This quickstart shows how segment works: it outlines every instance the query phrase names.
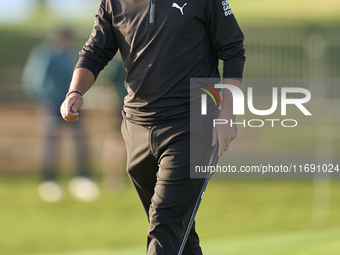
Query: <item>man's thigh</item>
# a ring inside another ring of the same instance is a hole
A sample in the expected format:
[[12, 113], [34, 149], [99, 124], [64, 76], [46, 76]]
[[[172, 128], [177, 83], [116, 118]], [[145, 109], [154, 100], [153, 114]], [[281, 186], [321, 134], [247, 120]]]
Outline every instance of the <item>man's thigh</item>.
[[151, 198], [154, 193], [154, 189], [156, 182], [156, 174], [158, 170], [158, 165], [156, 160], [151, 150], [150, 143], [150, 139], [151, 126], [143, 126], [132, 123], [125, 119], [123, 119], [121, 130], [123, 137], [125, 141], [127, 153], [127, 164], [126, 169], [129, 176], [138, 194], [143, 205], [145, 211], [148, 216], [149, 209], [151, 202]]

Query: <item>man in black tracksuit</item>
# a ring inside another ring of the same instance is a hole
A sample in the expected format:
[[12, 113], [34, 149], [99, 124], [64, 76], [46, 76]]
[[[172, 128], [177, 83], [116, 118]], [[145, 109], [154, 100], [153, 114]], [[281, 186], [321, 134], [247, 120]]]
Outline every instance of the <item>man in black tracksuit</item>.
[[[147, 255], [158, 254], [173, 255], [177, 254], [188, 222], [199, 193], [203, 180], [190, 178], [189, 166], [190, 150], [190, 78], [205, 77], [219, 77], [218, 59], [222, 59], [224, 63], [223, 74], [224, 82], [239, 86], [243, 71], [244, 59], [243, 36], [227, 0], [102, 0], [95, 20], [95, 24], [90, 37], [82, 49], [73, 77], [68, 95], [61, 108], [62, 117], [68, 121], [75, 121], [79, 119], [78, 109], [82, 106], [83, 102], [81, 95], [89, 89], [102, 69], [113, 57], [119, 48], [127, 74], [125, 85], [128, 93], [124, 101], [122, 131], [127, 146], [127, 170], [142, 202], [150, 224], [148, 234]], [[210, 156], [211, 146], [219, 142], [219, 156], [227, 149], [229, 144], [236, 136], [236, 127], [223, 126], [212, 129], [203, 127], [209, 135], [202, 142], [206, 153], [200, 157], [205, 163]], [[193, 226], [188, 239], [183, 254], [202, 254], [198, 237]], [[227, 90], [223, 92], [223, 107], [218, 118], [233, 119], [231, 94]]]

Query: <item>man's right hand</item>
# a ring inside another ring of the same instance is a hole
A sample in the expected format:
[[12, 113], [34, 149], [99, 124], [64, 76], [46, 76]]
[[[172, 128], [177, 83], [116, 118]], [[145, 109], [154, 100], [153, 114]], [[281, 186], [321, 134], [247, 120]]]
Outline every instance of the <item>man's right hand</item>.
[[67, 121], [72, 122], [77, 121], [79, 120], [79, 116], [78, 109], [82, 106], [84, 102], [82, 97], [80, 94], [76, 93], [72, 93], [65, 99], [60, 108], [60, 112], [62, 117]]

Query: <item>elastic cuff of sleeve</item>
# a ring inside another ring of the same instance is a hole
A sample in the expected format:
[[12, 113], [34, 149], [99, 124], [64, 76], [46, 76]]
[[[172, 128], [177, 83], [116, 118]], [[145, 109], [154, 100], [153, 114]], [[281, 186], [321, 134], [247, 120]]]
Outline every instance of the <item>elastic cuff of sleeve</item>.
[[100, 66], [102, 65], [96, 61], [92, 59], [87, 57], [81, 56], [78, 61], [75, 67], [75, 69], [81, 68], [85, 68], [92, 72], [95, 77], [96, 80], [98, 76], [101, 71], [104, 67]]
[[242, 58], [238, 56], [236, 56], [232, 58], [224, 61], [223, 70], [223, 78], [229, 78], [238, 79], [242, 79], [243, 75], [244, 64], [245, 60]]

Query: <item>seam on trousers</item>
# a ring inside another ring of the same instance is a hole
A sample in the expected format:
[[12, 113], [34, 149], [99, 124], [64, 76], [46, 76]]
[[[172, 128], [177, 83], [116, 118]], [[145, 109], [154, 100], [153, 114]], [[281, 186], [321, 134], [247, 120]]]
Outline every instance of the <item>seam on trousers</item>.
[[157, 143], [156, 145], [158, 129], [156, 127], [158, 126], [154, 125], [154, 126], [150, 126], [149, 132], [149, 136], [148, 139], [150, 151], [153, 156], [157, 162]]

